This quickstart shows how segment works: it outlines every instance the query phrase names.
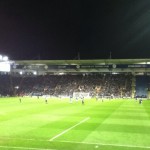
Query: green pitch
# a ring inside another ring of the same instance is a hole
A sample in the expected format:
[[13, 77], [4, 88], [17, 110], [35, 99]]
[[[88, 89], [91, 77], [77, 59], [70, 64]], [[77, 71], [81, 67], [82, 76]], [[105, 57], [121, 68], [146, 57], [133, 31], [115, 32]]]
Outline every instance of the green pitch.
[[21, 103], [18, 98], [0, 98], [0, 150], [145, 150], [150, 149], [150, 100], [144, 100], [142, 104], [140, 104], [134, 100], [104, 100], [104, 103], [100, 100], [96, 101], [95, 99], [86, 100], [84, 105], [81, 104], [81, 101], [73, 101], [73, 103], [69, 103], [69, 99], [48, 99], [48, 103], [45, 103], [44, 98], [21, 98]]

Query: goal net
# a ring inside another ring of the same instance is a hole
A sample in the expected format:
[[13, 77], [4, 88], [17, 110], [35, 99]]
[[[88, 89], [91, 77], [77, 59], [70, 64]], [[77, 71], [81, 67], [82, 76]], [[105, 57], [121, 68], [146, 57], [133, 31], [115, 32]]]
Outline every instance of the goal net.
[[80, 97], [89, 98], [90, 97], [89, 93], [85, 92], [74, 92], [73, 95], [74, 98], [82, 98]]

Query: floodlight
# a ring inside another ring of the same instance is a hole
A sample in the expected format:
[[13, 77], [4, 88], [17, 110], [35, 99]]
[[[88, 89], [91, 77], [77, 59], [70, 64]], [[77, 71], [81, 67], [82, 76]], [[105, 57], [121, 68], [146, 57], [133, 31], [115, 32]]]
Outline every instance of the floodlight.
[[3, 56], [2, 58], [4, 61], [8, 61], [8, 57], [7, 56]]

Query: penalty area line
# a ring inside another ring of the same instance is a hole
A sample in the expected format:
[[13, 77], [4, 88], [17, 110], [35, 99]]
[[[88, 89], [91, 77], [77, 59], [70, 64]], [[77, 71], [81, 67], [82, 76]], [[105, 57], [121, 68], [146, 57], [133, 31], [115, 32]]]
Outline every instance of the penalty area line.
[[38, 148], [25, 147], [21, 147], [7, 146], [0, 146], [0, 148], [7, 149], [7, 150], [10, 149], [15, 149], [16, 150], [16, 149], [20, 150], [18, 149], [23, 150], [57, 150], [55, 149], [50, 149], [46, 148], [48, 149]]
[[69, 128], [65, 130], [59, 134], [48, 140], [51, 141], [52, 141], [62, 135], [74, 128], [79, 125], [85, 122], [91, 118], [89, 117], [86, 118], [82, 120], [78, 123]]

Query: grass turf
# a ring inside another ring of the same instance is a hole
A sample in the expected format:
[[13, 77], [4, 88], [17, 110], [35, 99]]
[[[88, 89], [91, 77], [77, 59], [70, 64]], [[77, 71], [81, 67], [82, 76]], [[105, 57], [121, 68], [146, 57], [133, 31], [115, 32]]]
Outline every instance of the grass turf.
[[84, 105], [81, 104], [81, 101], [69, 103], [69, 99], [60, 99], [58, 98], [48, 99], [48, 104], [45, 103], [44, 98], [36, 99], [38, 98], [22, 98], [21, 104], [18, 98], [0, 98], [0, 150], [10, 150], [14, 149], [19, 150], [67, 150], [65, 149], [74, 150], [114, 150], [143, 150], [150, 149], [150, 101], [148, 100], [143, 101], [141, 105], [134, 100], [120, 100], [122, 99], [112, 100], [97, 101], [94, 99], [86, 100]]

